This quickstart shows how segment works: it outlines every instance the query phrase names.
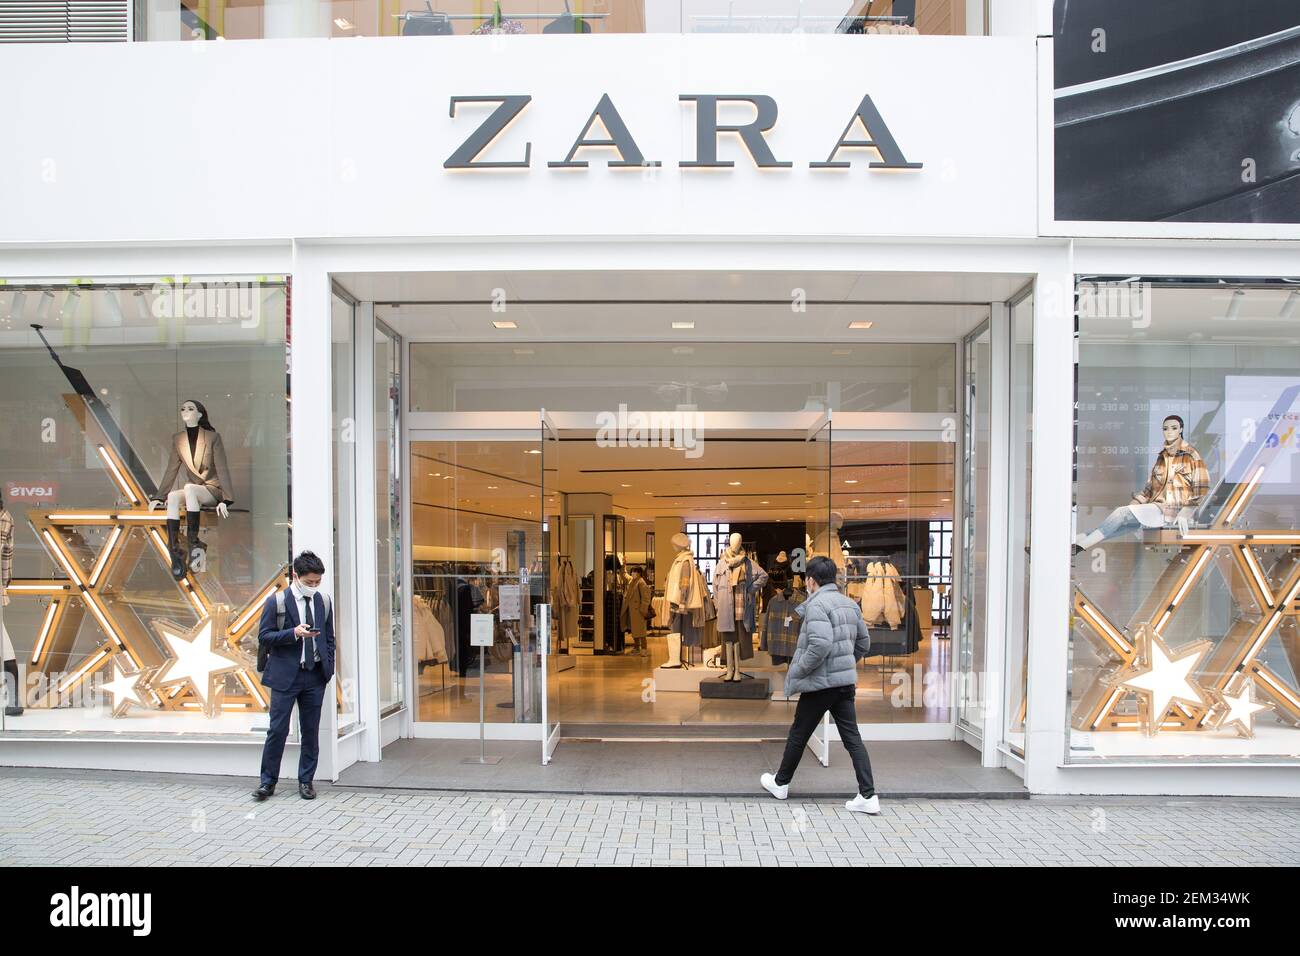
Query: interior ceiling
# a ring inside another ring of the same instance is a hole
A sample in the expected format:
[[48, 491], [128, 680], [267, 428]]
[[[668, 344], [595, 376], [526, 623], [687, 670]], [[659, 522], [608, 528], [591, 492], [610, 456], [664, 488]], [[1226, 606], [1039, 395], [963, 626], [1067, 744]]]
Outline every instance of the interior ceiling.
[[1096, 291], [1092, 302], [1080, 297], [1080, 338], [1095, 343], [1144, 341], [1186, 344], [1243, 343], [1258, 342], [1277, 345], [1300, 345], [1300, 289], [1283, 287], [1235, 289], [1227, 287], [1147, 287], [1133, 299], [1118, 283]]
[[813, 442], [794, 440], [706, 441], [696, 459], [672, 448], [623, 448], [599, 446], [592, 440], [549, 441], [543, 450], [537, 443], [508, 441], [413, 442], [411, 469], [417, 545], [451, 542], [422, 540], [432, 534], [444, 536], [452, 508], [464, 512], [456, 523], [465, 534], [474, 524], [495, 519], [538, 521], [540, 495], [548, 496], [548, 510], [556, 514], [553, 492], [609, 494], [616, 512], [631, 521], [652, 522], [657, 515], [681, 516], [691, 521], [814, 521], [833, 509], [848, 521], [951, 519], [953, 508], [953, 444], [937, 442]]
[[[376, 313], [400, 334], [411, 339], [516, 341], [639, 340], [786, 340], [791, 339], [836, 341], [869, 335], [871, 341], [955, 341], [976, 327], [989, 313], [988, 303], [1009, 298], [1027, 283], [1027, 276], [1002, 274], [797, 272], [643, 271], [596, 271], [389, 273], [344, 273], [334, 276], [357, 299], [376, 302]], [[848, 331], [848, 323], [859, 319], [874, 323], [868, 332]], [[517, 329], [498, 330], [491, 323], [505, 319], [517, 323]], [[672, 329], [672, 321], [694, 320], [694, 330]]]

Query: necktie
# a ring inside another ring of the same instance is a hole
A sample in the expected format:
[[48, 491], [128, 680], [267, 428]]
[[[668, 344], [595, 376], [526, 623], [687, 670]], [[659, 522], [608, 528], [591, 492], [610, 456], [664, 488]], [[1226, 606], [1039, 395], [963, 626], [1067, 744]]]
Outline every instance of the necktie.
[[[304, 651], [303, 668], [310, 669], [315, 666], [316, 654], [314, 636], [308, 634], [304, 639]], [[314, 628], [312, 601], [311, 597], [304, 597], [304, 623], [310, 628]]]

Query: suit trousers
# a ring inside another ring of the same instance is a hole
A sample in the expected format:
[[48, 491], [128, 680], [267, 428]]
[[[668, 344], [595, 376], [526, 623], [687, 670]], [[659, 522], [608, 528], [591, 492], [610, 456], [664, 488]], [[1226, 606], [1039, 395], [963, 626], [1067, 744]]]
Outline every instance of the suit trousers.
[[801, 693], [796, 706], [796, 712], [787, 740], [782, 761], [775, 778], [776, 784], [784, 786], [790, 783], [798, 766], [809, 739], [828, 710], [836, 723], [842, 742], [852, 761], [860, 795], [871, 798], [875, 793], [872, 772], [868, 754], [858, 729], [855, 706], [856, 687], [851, 685]]
[[317, 766], [319, 753], [319, 723], [327, 681], [323, 680], [319, 666], [310, 670], [299, 669], [289, 690], [283, 691], [271, 689], [270, 724], [262, 756], [260, 779], [261, 784], [274, 785], [278, 779], [285, 744], [295, 703], [298, 707], [301, 733], [298, 775], [299, 783], [312, 783]]

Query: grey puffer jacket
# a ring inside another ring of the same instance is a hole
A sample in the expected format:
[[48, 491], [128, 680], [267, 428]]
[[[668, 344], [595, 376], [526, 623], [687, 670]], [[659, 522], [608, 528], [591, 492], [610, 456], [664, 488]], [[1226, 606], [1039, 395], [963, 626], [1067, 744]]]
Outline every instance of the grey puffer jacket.
[[870, 646], [869, 633], [859, 605], [841, 592], [835, 584], [821, 585], [817, 591], [795, 610], [803, 619], [796, 649], [785, 678], [784, 687], [787, 695], [856, 684], [856, 661], [866, 656]]

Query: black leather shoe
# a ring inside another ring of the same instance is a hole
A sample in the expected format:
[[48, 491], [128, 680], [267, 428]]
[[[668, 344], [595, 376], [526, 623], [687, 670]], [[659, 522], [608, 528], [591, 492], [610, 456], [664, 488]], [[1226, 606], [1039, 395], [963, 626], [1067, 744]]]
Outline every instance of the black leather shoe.
[[312, 800], [316, 799], [316, 793], [312, 784], [310, 783], [299, 783], [299, 793], [301, 798], [305, 800]]
[[252, 792], [252, 796], [258, 801], [262, 801], [274, 795], [275, 789], [275, 784], [261, 784], [256, 790]]

